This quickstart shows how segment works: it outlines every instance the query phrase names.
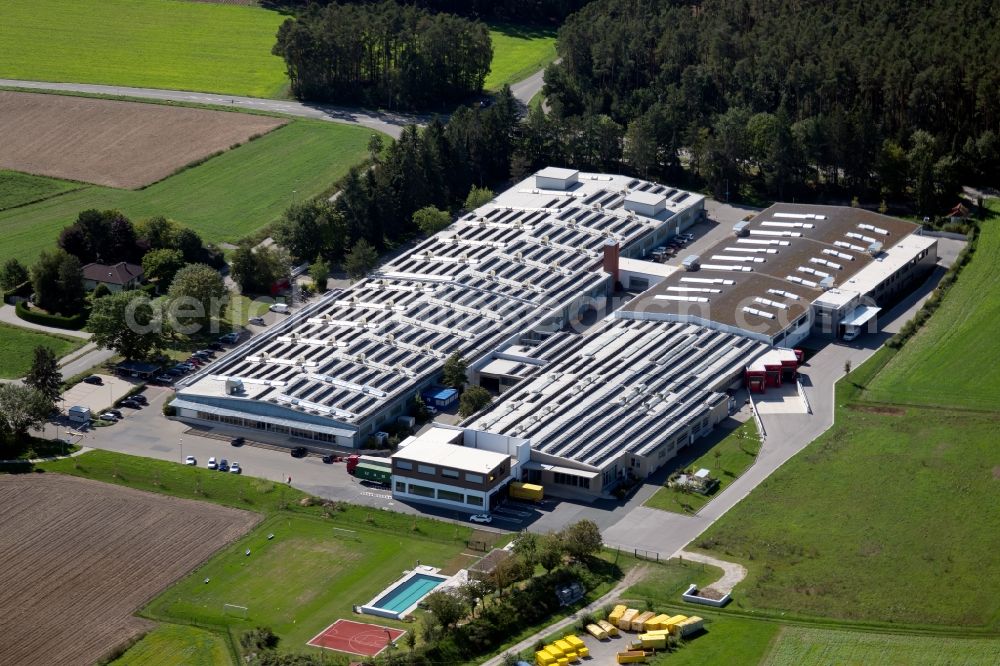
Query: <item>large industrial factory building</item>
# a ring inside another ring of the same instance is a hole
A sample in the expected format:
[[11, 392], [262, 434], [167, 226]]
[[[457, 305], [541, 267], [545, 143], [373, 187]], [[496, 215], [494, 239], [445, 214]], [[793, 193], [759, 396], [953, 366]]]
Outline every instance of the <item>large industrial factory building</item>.
[[[924, 277], [937, 260], [935, 239], [917, 235], [917, 225], [855, 208], [778, 204], [733, 227], [731, 235], [706, 251], [669, 266], [646, 259], [654, 249], [704, 218], [703, 196], [634, 178], [549, 167], [511, 188], [348, 289], [325, 296], [187, 380], [177, 390], [174, 404], [180, 419], [251, 437], [256, 431], [294, 446], [357, 448], [381, 429], [412, 412], [415, 396], [436, 386], [446, 357], [457, 351], [469, 362], [469, 379], [501, 394], [489, 410], [458, 426], [436, 425], [406, 442], [393, 457], [394, 493], [399, 498], [476, 512], [502, 501], [510, 480], [542, 484], [548, 493], [572, 497], [605, 496], [626, 478], [645, 478], [732, 412], [732, 390], [745, 386], [756, 392], [794, 376], [798, 359], [792, 349], [808, 336], [851, 338], [875, 324], [879, 310]], [[636, 295], [624, 305], [607, 313], [608, 297], [623, 289]], [[597, 311], [600, 320], [578, 326], [581, 313]]]

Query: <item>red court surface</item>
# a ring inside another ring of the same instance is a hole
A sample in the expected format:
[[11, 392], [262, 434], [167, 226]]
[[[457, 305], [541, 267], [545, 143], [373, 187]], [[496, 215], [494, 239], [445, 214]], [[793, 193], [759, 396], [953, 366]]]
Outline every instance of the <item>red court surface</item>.
[[340, 619], [333, 623], [306, 644], [312, 646], [365, 656], [376, 656], [387, 646], [390, 640], [394, 642], [407, 632], [374, 624], [362, 623]]

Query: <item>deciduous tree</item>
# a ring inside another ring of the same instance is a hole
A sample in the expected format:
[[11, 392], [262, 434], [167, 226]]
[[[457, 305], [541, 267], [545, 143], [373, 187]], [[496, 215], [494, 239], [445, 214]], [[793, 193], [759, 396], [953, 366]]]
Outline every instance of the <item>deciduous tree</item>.
[[29, 280], [29, 274], [27, 268], [16, 258], [10, 258], [4, 264], [0, 272], [0, 287], [4, 290], [11, 290]]
[[7, 430], [14, 435], [15, 440], [26, 437], [29, 430], [41, 426], [52, 409], [52, 403], [44, 394], [32, 387], [10, 383], [0, 385], [0, 419], [5, 422]]
[[170, 313], [171, 319], [183, 327], [208, 326], [212, 319], [223, 317], [227, 308], [229, 293], [220, 274], [209, 266], [202, 264], [194, 264], [183, 267], [175, 276], [169, 289]]
[[442, 375], [442, 382], [446, 385], [460, 390], [467, 382], [467, 363], [461, 354], [454, 352], [444, 363]]
[[61, 392], [62, 375], [58, 368], [56, 356], [51, 349], [43, 345], [35, 346], [31, 368], [24, 381], [25, 385], [29, 386], [37, 390], [49, 400], [52, 405], [59, 399]]
[[87, 327], [93, 334], [92, 341], [101, 347], [113, 350], [130, 360], [139, 360], [146, 359], [163, 346], [164, 341], [162, 317], [158, 307], [153, 304], [145, 293], [133, 290], [109, 295], [94, 301], [88, 320]]
[[364, 239], [361, 239], [356, 242], [351, 250], [344, 259], [344, 269], [352, 279], [358, 279], [365, 276], [369, 272], [378, 264], [378, 255], [374, 247]]
[[460, 398], [459, 413], [462, 417], [467, 417], [483, 409], [492, 403], [492, 395], [485, 389], [480, 386], [472, 386], [464, 390]]

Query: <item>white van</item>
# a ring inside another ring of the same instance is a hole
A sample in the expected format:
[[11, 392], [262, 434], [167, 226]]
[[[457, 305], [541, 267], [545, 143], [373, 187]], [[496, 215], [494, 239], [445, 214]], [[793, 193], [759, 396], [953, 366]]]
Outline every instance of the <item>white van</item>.
[[269, 308], [270, 311], [275, 312], [281, 314], [285, 314], [289, 313], [289, 306], [284, 303], [273, 303]]

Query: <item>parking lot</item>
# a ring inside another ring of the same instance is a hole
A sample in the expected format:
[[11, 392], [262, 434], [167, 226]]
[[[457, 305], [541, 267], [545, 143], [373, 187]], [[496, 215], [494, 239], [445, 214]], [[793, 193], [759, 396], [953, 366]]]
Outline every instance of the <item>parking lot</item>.
[[102, 379], [102, 384], [98, 385], [81, 382], [68, 389], [63, 395], [63, 412], [73, 406], [84, 406], [89, 408], [95, 417], [114, 404], [114, 402], [123, 397], [137, 385], [137, 381], [120, 378], [108, 375], [96, 375]]

